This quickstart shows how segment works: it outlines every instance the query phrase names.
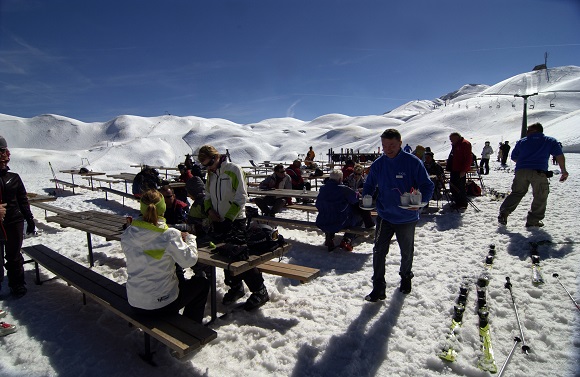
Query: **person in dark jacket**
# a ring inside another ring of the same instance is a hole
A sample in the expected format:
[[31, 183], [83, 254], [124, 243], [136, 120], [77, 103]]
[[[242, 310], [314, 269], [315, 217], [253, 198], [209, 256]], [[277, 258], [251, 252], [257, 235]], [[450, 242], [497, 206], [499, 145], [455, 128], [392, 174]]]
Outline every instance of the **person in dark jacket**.
[[188, 210], [188, 205], [177, 198], [173, 190], [169, 185], [161, 186], [160, 192], [163, 196], [166, 204], [166, 210], [164, 216], [166, 223], [172, 225], [178, 224], [182, 224], [186, 222]]
[[466, 192], [466, 184], [467, 172], [471, 169], [473, 156], [471, 144], [468, 140], [464, 139], [457, 131], [450, 134], [449, 138], [452, 145], [452, 150], [448, 159], [447, 168], [450, 172], [450, 188], [455, 204], [455, 209], [466, 210], [468, 204]]
[[137, 198], [140, 198], [143, 192], [153, 189], [158, 189], [161, 184], [161, 179], [159, 178], [159, 174], [157, 170], [152, 168], [146, 165], [135, 177], [133, 181], [132, 190], [133, 195]]
[[434, 156], [433, 152], [425, 152], [425, 159], [423, 163], [427, 172], [435, 186], [432, 199], [437, 200], [441, 199], [442, 195], [443, 187], [445, 180], [443, 167], [434, 160]]
[[194, 225], [198, 236], [206, 233], [209, 228], [209, 223], [208, 216], [204, 209], [204, 200], [206, 195], [205, 188], [205, 171], [201, 169], [199, 165], [194, 164], [191, 170], [193, 177], [186, 182], [186, 189], [189, 197], [193, 202], [190, 208], [187, 218], [187, 223]]
[[[184, 164], [178, 164], [178, 169], [181, 175], [176, 179], [178, 183], [179, 182], [187, 183], [187, 181], [193, 177], [191, 170]], [[189, 211], [189, 207], [188, 196], [187, 191], [185, 187], [178, 187], [173, 190], [176, 198], [187, 205]]]
[[[370, 228], [374, 226], [374, 222], [369, 211], [362, 210], [359, 206], [359, 195], [349, 187], [342, 184], [343, 172], [337, 169], [331, 172], [328, 180], [320, 189], [316, 202], [316, 206], [319, 212], [316, 220], [316, 224], [325, 234], [325, 244], [331, 252], [334, 248], [334, 240], [335, 233], [349, 227], [360, 226], [364, 221], [365, 227]], [[352, 251], [352, 241], [356, 235], [346, 232], [339, 246], [348, 251]]]
[[501, 164], [506, 166], [509, 155], [509, 152], [511, 148], [510, 144], [509, 146], [509, 141], [505, 141], [501, 147], [502, 156], [501, 159]]
[[0, 224], [0, 285], [4, 278], [4, 270], [6, 269], [9, 287], [13, 296], [18, 298], [24, 296], [27, 291], [25, 283], [23, 263], [24, 259], [20, 250], [22, 246], [24, 230], [24, 220], [27, 223], [26, 234], [35, 234], [35, 224], [29, 204], [25, 187], [19, 175], [15, 173], [9, 172], [10, 152], [7, 147], [6, 140], [0, 135], [0, 203], [5, 204], [6, 212]]
[[[286, 173], [282, 164], [279, 164], [274, 167], [274, 173], [266, 178], [260, 183], [259, 187], [261, 190], [276, 189], [292, 189], [291, 177]], [[255, 198], [255, 202], [264, 215], [273, 217], [277, 212], [278, 214], [285, 205], [293, 203], [291, 197], [278, 197], [271, 195], [267, 195], [267, 196]]]

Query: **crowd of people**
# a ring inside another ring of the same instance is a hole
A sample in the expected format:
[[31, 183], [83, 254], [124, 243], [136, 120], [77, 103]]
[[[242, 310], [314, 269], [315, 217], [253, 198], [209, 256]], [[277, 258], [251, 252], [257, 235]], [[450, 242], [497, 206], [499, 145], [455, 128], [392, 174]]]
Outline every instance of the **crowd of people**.
[[[121, 246], [127, 261], [127, 293], [129, 304], [142, 315], [157, 315], [179, 311], [196, 322], [202, 321], [210, 283], [206, 274], [207, 267], [198, 263], [197, 239], [206, 235], [230, 243], [244, 242], [247, 226], [246, 206], [249, 202], [246, 178], [243, 169], [210, 144], [199, 148], [195, 164], [191, 159], [178, 166], [180, 174], [177, 179], [184, 187], [171, 188], [170, 182], [161, 179], [155, 169], [145, 166], [134, 179], [133, 193], [140, 202], [140, 216], [128, 225], [121, 237]], [[448, 135], [452, 148], [444, 167], [437, 163], [430, 148], [418, 145], [414, 150], [407, 143], [403, 149], [402, 135], [395, 129], [387, 129], [380, 136], [383, 153], [367, 168], [351, 160], [346, 161], [342, 169], [332, 169], [319, 191], [315, 205], [318, 211], [315, 223], [325, 235], [324, 245], [331, 251], [335, 248], [335, 234], [346, 230], [338, 246], [352, 252], [355, 235], [348, 228], [363, 226], [374, 231], [372, 290], [364, 300], [375, 302], [386, 298], [385, 263], [392, 238], [396, 237], [400, 252], [400, 292], [408, 294], [412, 288], [415, 230], [420, 214], [420, 206], [401, 206], [404, 195], [419, 191], [425, 201], [440, 199], [446, 169], [449, 173], [449, 186], [456, 209], [467, 209], [466, 177], [474, 161], [471, 143], [456, 131]], [[499, 225], [506, 225], [508, 218], [532, 185], [533, 199], [525, 227], [542, 227], [549, 191], [548, 161], [551, 155], [561, 170], [560, 182], [568, 179], [562, 145], [557, 140], [543, 134], [543, 125], [536, 123], [528, 127], [526, 136], [516, 143], [510, 157], [516, 163], [511, 192], [500, 206], [498, 218]], [[18, 174], [9, 171], [10, 153], [5, 139], [0, 136], [0, 285], [4, 280], [5, 270], [11, 293], [16, 299], [27, 294], [21, 250], [24, 232], [35, 233], [35, 224], [24, 185]], [[249, 311], [260, 307], [269, 301], [269, 294], [261, 272], [255, 267], [239, 275], [224, 271], [224, 280], [229, 289], [223, 296], [222, 303], [229, 306], [246, 295], [245, 286], [251, 293], [242, 306]], [[315, 166], [315, 154], [311, 146], [303, 165], [299, 159], [286, 167], [282, 164], [275, 165], [272, 172], [258, 185], [262, 189], [311, 190], [310, 184], [304, 180], [302, 168]], [[292, 197], [265, 196], [254, 199], [256, 206], [267, 216], [275, 216], [287, 205], [292, 204]], [[489, 160], [494, 152], [487, 140], [480, 155], [479, 174], [489, 174]], [[501, 142], [497, 157], [505, 166], [510, 148], [509, 141]], [[0, 337], [15, 332], [15, 326], [0, 321]], [[372, 206], [360, 205], [363, 198], [372, 198]], [[190, 278], [185, 277], [184, 268], [193, 270]], [[370, 209], [376, 210], [376, 219], [372, 218]], [[7, 314], [0, 309], [0, 319]]]

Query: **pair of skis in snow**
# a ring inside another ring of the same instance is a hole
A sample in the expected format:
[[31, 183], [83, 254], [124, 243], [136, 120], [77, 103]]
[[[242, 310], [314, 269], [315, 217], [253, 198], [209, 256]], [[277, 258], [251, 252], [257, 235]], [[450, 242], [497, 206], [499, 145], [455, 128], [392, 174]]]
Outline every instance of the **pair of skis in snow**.
[[[481, 344], [481, 353], [477, 365], [479, 369], [493, 373], [497, 373], [497, 367], [494, 356], [491, 335], [491, 328], [489, 322], [489, 310], [487, 302], [487, 284], [489, 280], [487, 276], [478, 278], [477, 287], [477, 300], [479, 324], [479, 333]], [[460, 292], [455, 306], [451, 325], [444, 342], [437, 354], [441, 359], [452, 362], [456, 361], [458, 353], [461, 349], [459, 338], [459, 330], [463, 323], [463, 316], [466, 306], [470, 283], [465, 281], [460, 287]]]
[[[498, 369], [494, 357], [489, 319], [489, 308], [487, 300], [487, 288], [491, 277], [486, 270], [477, 280], [477, 303], [479, 322], [479, 334], [481, 345], [481, 353], [477, 365], [479, 369], [492, 373], [497, 373]], [[460, 288], [460, 292], [457, 303], [454, 307], [454, 314], [451, 327], [443, 346], [437, 354], [441, 359], [453, 362], [456, 360], [460, 347], [457, 333], [462, 324], [462, 319], [465, 308], [470, 283], [463, 282]], [[499, 372], [498, 376], [501, 376], [510, 360], [517, 345], [522, 344], [521, 350], [526, 354], [530, 351], [530, 347], [526, 343], [515, 300], [513, 295], [511, 282], [509, 277], [506, 277], [505, 288], [509, 290], [519, 329], [521, 335], [514, 338], [514, 344], [503, 365]], [[544, 283], [539, 264], [539, 257], [536, 243], [531, 243], [532, 248], [531, 252], [532, 260], [532, 282], [536, 285]], [[496, 254], [495, 245], [490, 245], [488, 254], [485, 259], [485, 266], [489, 271], [492, 267]]]
[[[479, 324], [479, 333], [481, 344], [481, 355], [478, 361], [478, 368], [491, 373], [497, 373], [497, 367], [493, 352], [491, 336], [491, 328], [489, 322], [489, 310], [487, 302], [487, 288], [490, 277], [486, 270], [479, 277], [476, 284], [477, 288], [477, 301]], [[456, 305], [454, 305], [454, 312], [451, 325], [444, 342], [437, 354], [441, 359], [452, 362], [455, 361], [461, 348], [459, 342], [458, 332], [463, 322], [463, 315], [465, 311], [468, 293], [472, 282], [467, 280], [461, 283], [460, 290]], [[488, 270], [492, 267], [495, 256], [495, 245], [491, 244], [484, 263]]]

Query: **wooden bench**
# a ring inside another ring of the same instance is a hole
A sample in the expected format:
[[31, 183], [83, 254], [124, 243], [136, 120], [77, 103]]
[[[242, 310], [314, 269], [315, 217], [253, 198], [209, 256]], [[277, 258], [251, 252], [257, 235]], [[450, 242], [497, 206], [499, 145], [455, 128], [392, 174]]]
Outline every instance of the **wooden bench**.
[[125, 287], [69, 259], [55, 251], [43, 245], [36, 245], [21, 248], [35, 263], [36, 283], [41, 285], [39, 270], [39, 265], [43, 266], [54, 274], [83, 293], [83, 302], [86, 303], [86, 295], [93, 299], [104, 308], [111, 311], [134, 326], [143, 330], [145, 351], [141, 356], [146, 361], [153, 364], [149, 337], [153, 337], [171, 349], [174, 357], [181, 358], [211, 341], [217, 337], [217, 333], [213, 330], [190, 319], [178, 314], [155, 317], [144, 316], [134, 313], [127, 300]]
[[268, 261], [256, 267], [262, 272], [274, 275], [285, 277], [292, 279], [298, 280], [302, 283], [308, 282], [319, 276], [321, 270], [303, 266], [286, 263], [272, 261]]
[[32, 201], [28, 203], [32, 206], [34, 206], [45, 210], [45, 217], [47, 216], [47, 212], [52, 212], [58, 214], [65, 214], [74, 213], [74, 211], [61, 208], [45, 202], [38, 202]]
[[[307, 228], [312, 229], [319, 230], [315, 222], [309, 221], [290, 219], [257, 215], [252, 217], [252, 219], [262, 223], [281, 225], [291, 226], [301, 228]], [[375, 228], [351, 227], [352, 228], [343, 229], [342, 232], [346, 232], [361, 235], [369, 235], [374, 233]]]
[[86, 180], [91, 180], [99, 182], [104, 182], [109, 184], [110, 185], [114, 183], [123, 183], [124, 181], [116, 179], [112, 179], [95, 177], [91, 177], [83, 176], [82, 178]]
[[97, 188], [105, 193], [105, 199], [108, 200], [108, 193], [110, 193], [118, 195], [122, 197], [122, 201], [123, 207], [125, 204], [124, 198], [129, 198], [135, 200], [139, 200], [131, 193], [130, 193], [106, 187], [101, 186], [101, 187]]
[[[58, 187], [59, 183], [60, 185], [72, 188], [73, 194], [75, 193], [75, 188], [84, 187], [70, 182], [69, 182], [58, 179], [50, 179], [51, 182], [54, 182]], [[86, 188], [85, 186], [84, 188]]]

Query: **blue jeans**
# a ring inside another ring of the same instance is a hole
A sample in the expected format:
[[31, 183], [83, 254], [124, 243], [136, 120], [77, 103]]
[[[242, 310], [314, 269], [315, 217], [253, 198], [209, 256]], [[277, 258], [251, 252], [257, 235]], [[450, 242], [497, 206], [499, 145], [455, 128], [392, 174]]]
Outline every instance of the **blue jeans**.
[[414, 238], [417, 221], [403, 224], [393, 224], [385, 220], [378, 216], [377, 220], [375, 236], [375, 243], [373, 251], [373, 289], [383, 290], [386, 288], [385, 273], [385, 262], [389, 249], [391, 238], [395, 235], [401, 251], [401, 261], [399, 275], [403, 278], [413, 278], [412, 268], [414, 249]]

